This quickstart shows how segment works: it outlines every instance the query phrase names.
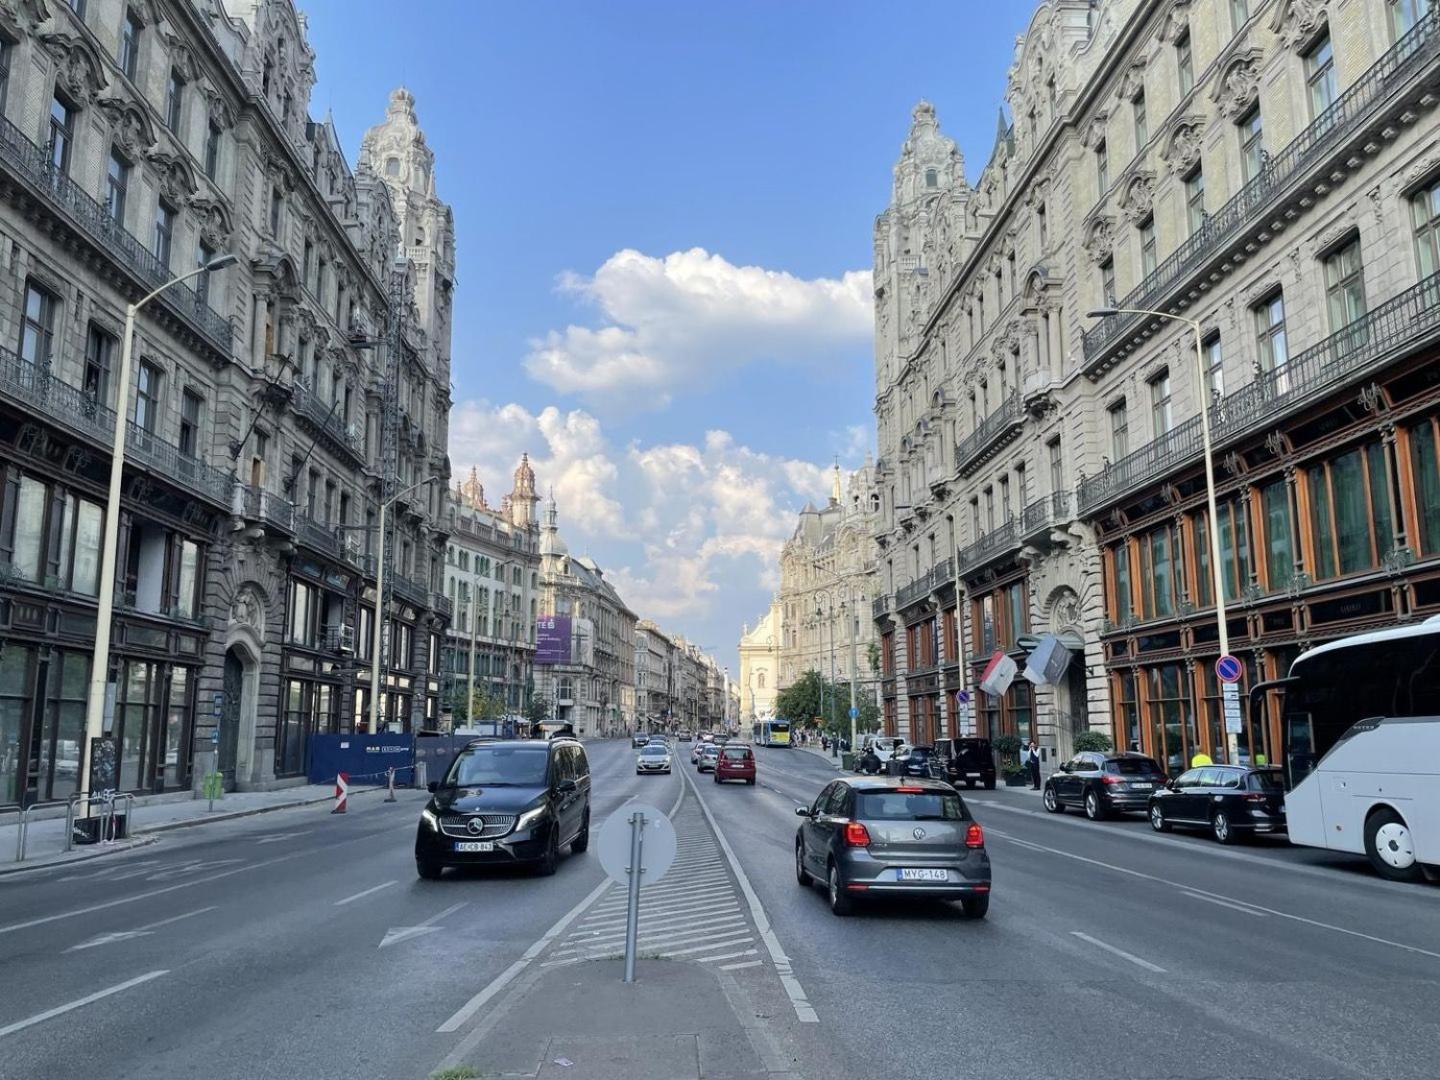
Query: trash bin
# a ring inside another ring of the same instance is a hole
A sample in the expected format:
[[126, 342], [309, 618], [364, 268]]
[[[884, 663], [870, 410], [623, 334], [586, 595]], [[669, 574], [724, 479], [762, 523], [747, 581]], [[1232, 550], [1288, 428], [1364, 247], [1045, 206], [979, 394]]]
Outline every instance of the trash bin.
[[845, 752], [841, 757], [841, 766], [844, 771], [854, 771], [855, 767], [856, 757], [853, 753]]

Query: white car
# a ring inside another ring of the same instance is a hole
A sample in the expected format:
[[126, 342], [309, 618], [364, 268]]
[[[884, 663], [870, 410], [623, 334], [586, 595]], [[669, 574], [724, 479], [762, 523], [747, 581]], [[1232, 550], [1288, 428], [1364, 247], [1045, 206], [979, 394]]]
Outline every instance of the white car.
[[666, 746], [657, 743], [648, 745], [639, 751], [636, 758], [636, 769], [637, 775], [656, 772], [668, 774], [672, 771], [672, 758], [670, 750]]
[[898, 737], [879, 737], [873, 740], [872, 746], [876, 755], [882, 763], [888, 762], [894, 757], [903, 757], [907, 755], [910, 748], [904, 740]]

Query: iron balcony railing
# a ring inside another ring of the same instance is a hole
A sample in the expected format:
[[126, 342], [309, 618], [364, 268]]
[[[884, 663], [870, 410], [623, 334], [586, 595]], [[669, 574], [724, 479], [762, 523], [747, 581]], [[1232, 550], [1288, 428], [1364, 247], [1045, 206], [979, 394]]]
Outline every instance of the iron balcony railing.
[[345, 557], [346, 551], [342, 532], [333, 525], [318, 521], [306, 511], [296, 510], [294, 515], [295, 533], [297, 540], [313, 550], [336, 559]]
[[448, 619], [453, 617], [454, 609], [454, 603], [446, 594], [438, 593], [431, 593], [431, 608]]
[[[57, 209], [85, 235], [129, 270], [149, 289], [160, 288], [175, 277], [175, 272], [111, 216], [109, 209], [54, 165], [46, 149], [36, 145], [10, 121], [0, 118], [0, 160], [34, 187], [52, 208]], [[206, 299], [186, 282], [169, 286], [158, 298], [204, 335], [219, 351], [229, 357], [233, 335], [231, 324], [211, 308]]]
[[953, 561], [948, 558], [939, 562], [918, 579], [896, 590], [897, 607], [904, 608], [918, 599], [922, 599], [941, 586], [951, 581], [954, 575]]
[[293, 503], [283, 497], [255, 486], [237, 483], [234, 489], [232, 512], [246, 520], [265, 524], [287, 533], [293, 533], [295, 529], [296, 510]]
[[1018, 433], [1023, 423], [1024, 411], [1020, 394], [1014, 391], [967, 437], [956, 446], [956, 466], [961, 475], [966, 475], [987, 457], [988, 453], [1008, 437]]
[[877, 620], [887, 615], [890, 610], [892, 599], [890, 595], [882, 595], [872, 600], [872, 618]]
[[970, 572], [1010, 550], [1018, 549], [1019, 545], [1017, 522], [1013, 517], [1006, 521], [960, 551], [958, 558], [959, 571], [962, 575]]
[[428, 587], [407, 577], [399, 572], [392, 571], [388, 579], [395, 594], [405, 600], [418, 606], [424, 607], [427, 603], [429, 595]]
[[359, 463], [364, 464], [364, 450], [363, 441], [357, 428], [353, 425], [347, 425], [337, 408], [320, 400], [316, 394], [302, 380], [296, 380], [292, 388], [292, 406], [298, 418], [306, 422], [338, 448], [348, 453]]
[[[1399, 91], [1440, 56], [1440, 5], [1425, 15], [1282, 151], [1266, 160], [1259, 173], [1213, 214], [1181, 245], [1114, 306], [1120, 308], [1159, 308], [1178, 283], [1236, 238], [1247, 226], [1265, 221], [1275, 200], [1296, 186], [1296, 180], [1313, 172], [1313, 167], [1326, 161], [1351, 138], [1361, 133]], [[1118, 314], [1109, 317], [1083, 335], [1083, 349], [1088, 372], [1092, 370], [1148, 316]]]
[[1067, 521], [1070, 515], [1071, 493], [1067, 491], [1058, 491], [1030, 502], [1021, 513], [1020, 526], [1022, 538], [1028, 538], [1046, 530], [1053, 525]]
[[[1215, 447], [1250, 433], [1273, 418], [1324, 395], [1343, 382], [1423, 340], [1440, 336], [1440, 273], [1418, 283], [1345, 327], [1213, 404], [1209, 413]], [[1182, 464], [1198, 458], [1203, 450], [1200, 418], [1198, 414], [1079, 485], [1078, 500], [1080, 512], [1087, 515], [1124, 494], [1134, 492], [1164, 476]]]

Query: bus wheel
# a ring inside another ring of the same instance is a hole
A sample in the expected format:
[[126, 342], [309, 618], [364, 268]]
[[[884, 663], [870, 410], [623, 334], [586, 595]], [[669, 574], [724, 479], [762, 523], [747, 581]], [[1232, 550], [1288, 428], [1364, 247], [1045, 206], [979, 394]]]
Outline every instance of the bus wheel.
[[1370, 863], [1381, 876], [1398, 881], [1417, 881], [1421, 879], [1423, 871], [1415, 856], [1413, 840], [1408, 826], [1396, 812], [1388, 808], [1379, 808], [1367, 818], [1365, 826], [1365, 847]]

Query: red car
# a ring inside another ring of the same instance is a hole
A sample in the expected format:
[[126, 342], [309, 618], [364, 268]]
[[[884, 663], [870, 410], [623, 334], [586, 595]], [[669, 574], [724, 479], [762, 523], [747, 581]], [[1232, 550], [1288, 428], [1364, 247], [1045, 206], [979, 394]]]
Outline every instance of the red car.
[[754, 785], [756, 781], [756, 763], [752, 748], [747, 744], [731, 742], [722, 747], [714, 768], [714, 777], [716, 784], [729, 780], [743, 780], [750, 785]]

